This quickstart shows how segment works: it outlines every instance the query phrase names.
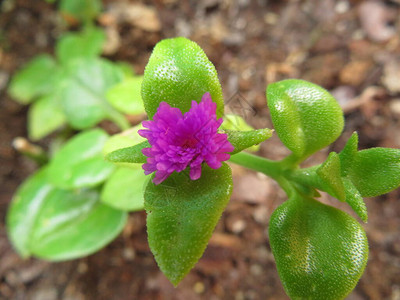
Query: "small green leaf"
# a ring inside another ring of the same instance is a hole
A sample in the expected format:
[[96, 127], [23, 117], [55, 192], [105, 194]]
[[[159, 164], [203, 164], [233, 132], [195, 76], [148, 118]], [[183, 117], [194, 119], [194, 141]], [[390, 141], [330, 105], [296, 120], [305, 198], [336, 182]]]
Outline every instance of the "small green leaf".
[[39, 212], [45, 200], [54, 189], [47, 181], [47, 169], [40, 169], [23, 182], [23, 184], [19, 187], [12, 200], [8, 210], [6, 219], [8, 236], [17, 252], [24, 258], [31, 256], [31, 251], [29, 245], [31, 230], [35, 223], [36, 217]]
[[144, 113], [143, 101], [141, 97], [141, 85], [143, 80], [142, 76], [128, 78], [113, 87], [107, 91], [106, 97], [110, 104], [116, 109], [123, 113], [132, 114], [140, 114]]
[[346, 197], [345, 191], [342, 180], [341, 175], [341, 164], [340, 159], [338, 154], [334, 152], [331, 152], [328, 157], [326, 161], [316, 170], [316, 172], [323, 182], [328, 189], [327, 190], [330, 194], [336, 198], [341, 201], [345, 201]]
[[59, 189], [48, 183], [48, 168], [43, 168], [27, 179], [18, 189], [10, 205], [7, 215], [7, 232], [13, 245], [21, 256], [25, 258], [34, 255], [50, 260], [61, 260], [78, 258], [95, 252], [110, 242], [122, 229], [126, 221], [126, 213], [111, 208], [98, 202], [98, 193], [90, 190], [70, 191]]
[[268, 85], [267, 91], [268, 105], [276, 132], [281, 140], [299, 159], [303, 159], [317, 151], [327, 146], [337, 139], [342, 131], [344, 124], [343, 113], [339, 105], [329, 92], [317, 85], [301, 80], [290, 79]]
[[140, 124], [137, 125], [131, 128], [120, 133], [114, 135], [109, 138], [105, 144], [103, 150], [103, 154], [104, 156], [114, 151], [119, 149], [128, 147], [133, 146], [137, 144], [146, 140], [146, 139], [142, 137], [138, 134], [138, 130], [143, 129], [143, 126]]
[[32, 239], [30, 245], [32, 254], [43, 259], [55, 261], [74, 259], [86, 256], [95, 252], [102, 248], [114, 239], [122, 230], [127, 220], [127, 216], [126, 212], [114, 209], [106, 205], [102, 204], [98, 201], [99, 196], [97, 192], [83, 190], [75, 192], [60, 190], [55, 190], [45, 201], [45, 203], [36, 219], [35, 226], [32, 233]]
[[150, 177], [145, 175], [141, 165], [135, 164], [135, 168], [118, 168], [105, 183], [101, 195], [101, 201], [106, 204], [114, 208], [126, 211], [135, 211], [144, 209], [144, 201], [143, 196], [145, 183]]
[[342, 299], [353, 290], [362, 274], [366, 265], [368, 256], [368, 243], [364, 230], [357, 221], [347, 214], [335, 208], [323, 204], [311, 198], [301, 198], [298, 195], [284, 203], [272, 214], [269, 229], [271, 247], [276, 261], [278, 271], [285, 290], [291, 299], [316, 299], [333, 300]]
[[399, 187], [400, 183], [400, 149], [382, 148], [378, 147], [359, 151], [353, 161], [351, 168], [348, 172], [348, 176], [349, 178], [363, 197], [373, 197], [387, 193]]
[[[107, 141], [104, 146], [103, 151], [103, 156], [105, 156], [105, 159], [110, 161], [114, 163], [115, 165], [123, 167], [127, 167], [136, 169], [137, 167], [136, 163], [122, 162], [117, 162], [110, 160], [107, 155], [114, 151], [121, 149], [130, 147], [140, 143], [147, 140], [138, 134], [138, 130], [143, 128], [141, 124], [139, 125], [115, 135], [111, 136]], [[142, 163], [146, 162], [146, 157], [141, 153], [142, 147], [132, 156], [137, 157], [138, 155], [141, 162]], [[149, 143], [145, 143], [143, 147], [150, 147]], [[113, 157], [114, 154], [110, 155], [112, 160], [117, 157]], [[130, 161], [131, 159], [130, 154], [127, 154]], [[137, 159], [134, 158], [135, 162]]]
[[162, 101], [166, 102], [172, 106], [179, 108], [182, 112], [186, 112], [190, 109], [192, 100], [200, 102], [203, 95], [208, 91], [211, 95], [212, 99], [217, 105], [217, 116], [221, 117], [223, 114], [224, 105], [221, 88], [215, 68], [209, 60], [203, 50], [194, 42], [182, 37], [177, 38], [163, 40], [156, 45], [145, 69], [142, 87], [142, 96], [145, 109], [150, 119], [153, 117]]
[[13, 76], [8, 89], [9, 94], [19, 102], [25, 104], [32, 102], [36, 98], [48, 94], [54, 90], [56, 80], [58, 80], [58, 68], [53, 58], [48, 55], [39, 55], [32, 60], [27, 64]]
[[367, 222], [368, 220], [367, 208], [364, 201], [362, 196], [360, 193], [353, 184], [348, 178], [342, 178], [345, 189], [346, 197], [346, 201], [357, 215], [358, 215], [363, 222]]
[[29, 109], [28, 116], [28, 132], [30, 139], [35, 141], [40, 139], [57, 129], [66, 123], [66, 119], [58, 101], [56, 93], [48, 96], [43, 97], [32, 104]]
[[100, 28], [92, 27], [86, 27], [82, 32], [76, 33], [68, 33], [61, 37], [56, 46], [56, 53], [57, 57], [62, 64], [65, 64], [74, 59], [79, 58], [93, 58], [101, 54], [103, 45], [105, 40], [105, 36], [104, 32]]
[[235, 154], [255, 145], [257, 145], [266, 140], [272, 136], [272, 130], [266, 128], [262, 129], [247, 131], [225, 131], [228, 135], [228, 139], [230, 143], [234, 146], [234, 151], [230, 154]]
[[124, 148], [116, 150], [106, 155], [105, 159], [110, 162], [117, 163], [146, 163], [147, 159], [147, 157], [142, 153], [142, 149], [151, 147], [147, 140], [145, 141], [140, 143], [134, 146]]
[[342, 176], [346, 176], [351, 168], [353, 162], [357, 154], [358, 150], [358, 136], [357, 132], [354, 132], [347, 142], [345, 146], [339, 154], [340, 159], [342, 168]]
[[232, 186], [231, 169], [225, 164], [220, 168], [215, 170], [203, 165], [201, 178], [192, 182], [186, 171], [172, 174], [169, 178], [159, 185], [154, 185], [150, 180], [144, 194], [147, 217], [147, 223], [148, 239], [151, 250], [154, 255], [158, 265], [167, 278], [176, 286], [195, 264], [203, 253], [215, 227], [230, 197]]
[[[233, 114], [227, 114], [223, 116], [223, 120], [224, 120], [221, 126], [222, 129], [225, 130], [230, 131], [228, 130], [237, 131], [249, 131], [254, 130], [254, 128], [248, 124], [246, 122], [243, 118], [237, 115]], [[254, 152], [259, 150], [260, 146], [257, 144], [246, 149], [249, 151], [254, 151]], [[235, 150], [236, 152], [236, 148], [235, 146]]]
[[106, 60], [93, 58], [91, 59], [78, 59], [73, 61], [69, 66], [63, 85], [61, 92], [61, 103], [67, 118], [72, 127], [80, 130], [92, 127], [102, 120], [107, 118], [117, 122], [118, 118], [123, 118], [108, 102], [105, 97], [106, 91], [113, 86], [121, 81], [123, 77], [121, 70]]
[[70, 189], [96, 186], [105, 180], [114, 171], [114, 166], [108, 162], [104, 161], [102, 154], [102, 150], [105, 142], [108, 138], [107, 133], [100, 129], [94, 129], [78, 134], [71, 139], [56, 153], [49, 166], [49, 181], [56, 186], [60, 188]]
[[227, 114], [223, 116], [223, 122], [221, 126], [221, 128], [225, 130], [242, 131], [247, 131], [254, 130], [254, 128], [248, 124], [246, 122], [243, 118], [237, 115], [233, 114]]
[[65, 14], [69, 15], [75, 18], [80, 21], [85, 22], [91, 21], [93, 19], [99, 14], [102, 8], [102, 4], [100, 0], [61, 0], [59, 6], [60, 11]]

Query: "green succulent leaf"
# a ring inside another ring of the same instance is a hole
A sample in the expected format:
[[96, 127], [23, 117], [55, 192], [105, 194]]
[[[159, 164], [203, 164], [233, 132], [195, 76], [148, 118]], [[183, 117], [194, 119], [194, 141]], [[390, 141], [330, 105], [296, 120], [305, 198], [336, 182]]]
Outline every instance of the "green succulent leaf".
[[[225, 114], [223, 117], [223, 122], [221, 126], [221, 129], [228, 131], [250, 131], [254, 130], [254, 128], [248, 124], [246, 122], [243, 118], [237, 115], [233, 114]], [[249, 151], [258, 151], [260, 147], [258, 144], [256, 144], [246, 149]], [[271, 133], [272, 135], [272, 130]], [[236, 147], [235, 150], [236, 152]]]
[[50, 93], [54, 90], [56, 81], [58, 80], [58, 68], [56, 62], [51, 56], [43, 54], [36, 57], [28, 63], [12, 77], [8, 90], [11, 97], [23, 104], [27, 104], [39, 97]]
[[341, 133], [344, 125], [343, 113], [338, 103], [329, 92], [317, 85], [301, 80], [290, 79], [271, 84], [267, 87], [267, 93], [268, 105], [276, 132], [283, 143], [301, 160], [321, 149], [327, 146], [337, 139]]
[[272, 136], [272, 130], [266, 128], [264, 129], [253, 130], [247, 131], [231, 131], [227, 130], [226, 132], [228, 136], [228, 140], [234, 147], [234, 151], [230, 154], [235, 154], [255, 145], [257, 145], [266, 140]]
[[111, 136], [106, 142], [103, 149], [103, 155], [106, 155], [114, 151], [119, 149], [128, 147], [133, 146], [137, 144], [146, 140], [146, 139], [142, 137], [138, 134], [138, 130], [143, 129], [142, 123], [137, 125], [129, 129], [117, 134]]
[[353, 161], [351, 167], [348, 171], [348, 177], [363, 197], [373, 197], [387, 193], [399, 187], [400, 183], [400, 149], [382, 148], [378, 147], [359, 151]]
[[341, 201], [345, 201], [346, 197], [345, 189], [342, 181], [341, 172], [341, 164], [340, 159], [338, 154], [334, 152], [331, 152], [326, 161], [315, 171], [320, 178], [330, 194], [336, 198]]
[[215, 170], [203, 165], [201, 178], [192, 182], [186, 171], [173, 174], [159, 185], [154, 185], [150, 180], [146, 188], [144, 196], [147, 215], [147, 223], [148, 239], [151, 250], [154, 255], [158, 265], [167, 278], [176, 286], [195, 264], [203, 253], [215, 227], [230, 197], [232, 186], [231, 169], [225, 164], [220, 168]]
[[132, 164], [133, 163], [137, 164], [138, 163], [142, 163], [140, 164], [146, 163], [147, 159], [147, 157], [142, 153], [142, 149], [151, 147], [147, 140], [133, 146], [119, 149], [112, 152], [106, 155], [105, 159], [110, 162], [117, 163], [128, 163]]
[[62, 36], [58, 42], [56, 46], [56, 54], [58, 59], [62, 64], [66, 64], [72, 60], [79, 58], [93, 58], [98, 56], [101, 54], [103, 45], [105, 40], [105, 35], [103, 31], [99, 28], [90, 26], [85, 28], [82, 32], [76, 33], [68, 33]]
[[49, 165], [49, 181], [54, 185], [60, 188], [71, 189], [96, 186], [108, 178], [114, 170], [114, 166], [108, 162], [104, 161], [102, 154], [103, 147], [108, 137], [107, 133], [100, 129], [93, 129], [79, 134], [70, 139], [55, 155]]
[[109, 103], [116, 109], [123, 113], [132, 114], [140, 114], [144, 113], [143, 101], [141, 97], [141, 85], [143, 80], [143, 76], [137, 76], [135, 77], [127, 78], [107, 91], [106, 97]]
[[190, 109], [192, 100], [199, 102], [206, 92], [210, 93], [213, 101], [217, 104], [217, 116], [222, 118], [224, 106], [221, 87], [215, 68], [209, 60], [203, 50], [194, 42], [182, 37], [177, 38], [163, 40], [156, 45], [145, 69], [142, 87], [142, 96], [145, 109], [150, 119], [153, 117], [162, 101], [166, 102], [172, 106], [179, 108], [182, 112], [186, 112]]
[[346, 201], [363, 222], [367, 222], [368, 220], [367, 208], [364, 201], [362, 196], [351, 181], [347, 178], [345, 177], [341, 180], [343, 180], [343, 184], [345, 189], [346, 197]]
[[221, 128], [225, 130], [240, 131], [247, 131], [254, 130], [254, 128], [248, 124], [247, 123], [241, 116], [233, 114], [227, 114], [223, 116], [223, 124], [222, 122]]
[[116, 170], [105, 183], [101, 195], [101, 201], [106, 204], [114, 208], [126, 211], [135, 211], [144, 209], [144, 200], [143, 196], [145, 184], [150, 177], [145, 175], [143, 170], [139, 164], [134, 164], [132, 167], [128, 168], [121, 167]]
[[368, 243], [364, 230], [357, 221], [347, 214], [339, 210], [321, 203], [311, 198], [301, 198], [298, 194], [295, 197], [284, 203], [272, 214], [269, 229], [270, 243], [280, 277], [286, 292], [293, 299], [318, 299], [333, 300], [342, 299], [354, 289], [365, 268], [368, 256]]
[[21, 256], [25, 258], [34, 255], [44, 259], [56, 261], [79, 258], [98, 251], [116, 237], [122, 229], [126, 221], [127, 215], [123, 212], [99, 203], [99, 196], [97, 192], [88, 190], [72, 191], [58, 189], [48, 182], [48, 168], [40, 170], [25, 181], [15, 194], [7, 214], [7, 229], [11, 242]]
[[28, 114], [28, 132], [30, 139], [35, 141], [40, 139], [44, 137], [65, 124], [66, 122], [66, 118], [62, 110], [58, 99], [56, 94], [51, 94], [51, 95], [43, 97], [36, 101], [30, 106]]
[[109, 119], [115, 122], [122, 128], [129, 127], [124, 117], [111, 106], [106, 99], [106, 91], [123, 79], [123, 74], [120, 68], [105, 60], [97, 58], [89, 58], [87, 59], [76, 59], [69, 64], [64, 79], [62, 88], [60, 93], [62, 106], [65, 114], [72, 127], [80, 130], [92, 127], [104, 119]]
[[358, 136], [357, 132], [354, 132], [347, 142], [345, 146], [339, 154], [340, 159], [342, 168], [341, 169], [342, 176], [346, 176], [351, 168], [354, 160], [358, 152]]

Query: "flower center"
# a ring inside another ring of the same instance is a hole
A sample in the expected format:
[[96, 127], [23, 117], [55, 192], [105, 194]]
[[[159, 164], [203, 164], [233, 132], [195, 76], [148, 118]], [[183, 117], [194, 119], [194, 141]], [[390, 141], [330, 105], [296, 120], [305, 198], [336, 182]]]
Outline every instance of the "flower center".
[[198, 143], [198, 140], [192, 137], [187, 139], [186, 139], [181, 146], [184, 149], [191, 148], [195, 147]]

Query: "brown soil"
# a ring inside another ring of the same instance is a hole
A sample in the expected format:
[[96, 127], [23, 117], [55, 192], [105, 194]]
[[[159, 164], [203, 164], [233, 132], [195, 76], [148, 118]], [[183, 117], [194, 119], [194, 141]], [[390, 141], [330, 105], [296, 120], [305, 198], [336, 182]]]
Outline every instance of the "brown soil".
[[[249, 123], [258, 128], [271, 125], [266, 105], [265, 88], [268, 83], [287, 78], [302, 78], [324, 86], [336, 96], [346, 113], [346, 126], [342, 137], [331, 147], [310, 158], [305, 164], [311, 165], [321, 162], [331, 150], [339, 151], [353, 131], [358, 131], [360, 138], [360, 148], [379, 146], [400, 148], [400, 36], [399, 1], [336, 1], [332, 0], [276, 1], [224, 1], [220, 0], [192, 1], [169, 0], [126, 2], [133, 5], [139, 2], [147, 6], [149, 13], [139, 21], [130, 19], [118, 19], [118, 5], [124, 1], [106, 0], [104, 14], [98, 18], [98, 23], [119, 38], [119, 42], [109, 41], [107, 54], [110, 59], [128, 61], [140, 75], [143, 71], [153, 47], [160, 39], [184, 35], [195, 41], [203, 48], [218, 70], [226, 101], [242, 96], [255, 110], [255, 116], [247, 117]], [[4, 221], [7, 207], [18, 184], [35, 169], [35, 165], [11, 149], [11, 140], [17, 136], [26, 136], [26, 108], [12, 101], [5, 91], [9, 78], [17, 68], [37, 54], [44, 52], [53, 53], [55, 40], [66, 28], [53, 6], [44, 1], [16, 0], [4, 0], [0, 19], [0, 246], [0, 299], [259, 299], [288, 299], [280, 282], [269, 245], [267, 226], [272, 211], [285, 200], [285, 195], [273, 181], [256, 173], [233, 166], [235, 187], [231, 201], [221, 219], [205, 253], [197, 265], [175, 290], [158, 269], [147, 244], [144, 212], [132, 213], [124, 232], [108, 247], [89, 257], [70, 262], [50, 263], [32, 259], [23, 262], [13, 251], [6, 237]], [[366, 199], [370, 221], [364, 225], [370, 242], [370, 254], [367, 268], [357, 287], [347, 299], [400, 299], [400, 189], [382, 197]], [[275, 159], [283, 158], [288, 152], [275, 137], [261, 146], [260, 155]], [[323, 201], [352, 213], [345, 204], [323, 195]]]

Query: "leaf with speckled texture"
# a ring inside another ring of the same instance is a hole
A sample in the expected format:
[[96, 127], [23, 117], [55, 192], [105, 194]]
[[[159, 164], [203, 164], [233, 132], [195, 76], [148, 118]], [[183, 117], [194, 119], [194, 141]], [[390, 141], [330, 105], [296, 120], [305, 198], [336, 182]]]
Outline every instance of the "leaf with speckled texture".
[[222, 117], [224, 109], [224, 105], [221, 87], [214, 65], [210, 62], [202, 49], [194, 42], [182, 37], [177, 38], [163, 40], [156, 45], [150, 58], [145, 70], [142, 86], [142, 97], [146, 111], [150, 119], [153, 117], [162, 101], [166, 102], [172, 106], [179, 108], [182, 112], [186, 112], [190, 109], [192, 100], [200, 102], [203, 95], [208, 91], [211, 95], [213, 102], [217, 103], [217, 117]]
[[346, 176], [351, 168], [353, 162], [355, 157], [356, 157], [358, 150], [358, 136], [357, 132], [354, 132], [347, 142], [345, 146], [339, 154], [339, 156], [341, 163], [341, 172], [342, 176]]
[[348, 172], [348, 176], [363, 197], [371, 197], [381, 195], [389, 192], [399, 187], [400, 183], [400, 149], [384, 148], [377, 147], [360, 151], [356, 155]]
[[229, 200], [232, 190], [232, 184], [231, 169], [224, 162], [221, 168], [214, 170], [203, 164], [201, 177], [197, 180], [192, 181], [189, 177], [187, 170], [179, 173], [173, 173], [167, 180], [156, 186], [150, 181], [145, 190], [145, 207], [147, 214], [147, 221], [148, 241], [152, 252], [160, 268], [170, 281], [176, 286], [193, 267], [203, 253], [218, 221]]
[[321, 149], [327, 146], [337, 139], [341, 133], [344, 125], [343, 113], [338, 103], [329, 92], [319, 86], [306, 81], [290, 79], [271, 84], [267, 88], [268, 107], [269, 107], [274, 127], [279, 137], [284, 144], [289, 149], [298, 157], [303, 159]]
[[341, 166], [339, 156], [336, 152], [331, 152], [326, 161], [315, 171], [322, 180], [325, 186], [331, 190], [330, 194], [336, 198], [341, 201], [345, 201], [346, 197], [345, 191], [342, 180], [341, 175]]
[[142, 142], [134, 146], [122, 148], [111, 152], [105, 156], [105, 159], [110, 162], [121, 164], [124, 163], [146, 163], [147, 159], [147, 157], [142, 153], [142, 149], [151, 147], [147, 140]]
[[234, 151], [230, 154], [235, 154], [255, 145], [257, 145], [266, 140], [272, 136], [272, 130], [266, 128], [264, 129], [253, 130], [247, 131], [235, 131], [225, 130], [228, 136], [228, 140], [234, 147]]
[[271, 217], [269, 229], [270, 243], [276, 262], [278, 271], [286, 292], [293, 299], [316, 299], [333, 300], [342, 299], [353, 290], [362, 274], [366, 265], [368, 256], [368, 243], [364, 230], [357, 221], [347, 214], [335, 208], [323, 204], [311, 198], [301, 198], [298, 194], [294, 197], [278, 207]]
[[343, 184], [345, 188], [346, 197], [346, 201], [354, 211], [360, 217], [363, 222], [367, 222], [368, 220], [367, 208], [363, 198], [359, 191], [358, 191], [354, 185], [348, 178], [344, 177], [342, 179]]

